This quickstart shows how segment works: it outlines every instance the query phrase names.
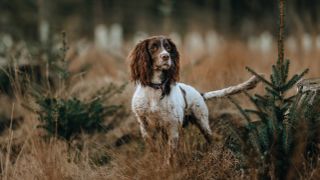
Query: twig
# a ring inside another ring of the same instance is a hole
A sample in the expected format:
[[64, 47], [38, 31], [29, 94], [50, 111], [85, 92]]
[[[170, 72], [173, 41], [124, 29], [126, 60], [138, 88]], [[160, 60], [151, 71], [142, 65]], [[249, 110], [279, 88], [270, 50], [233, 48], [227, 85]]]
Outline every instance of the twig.
[[204, 99], [207, 100], [213, 98], [219, 98], [236, 94], [240, 93], [245, 90], [249, 90], [254, 88], [255, 86], [256, 88], [257, 83], [260, 82], [259, 78], [256, 76], [252, 76], [250, 79], [240, 84], [233, 86], [232, 86], [219, 90], [207, 92], [203, 94]]
[[308, 79], [304, 79], [297, 83], [298, 91], [299, 91], [303, 93], [309, 91], [316, 91], [320, 90], [320, 78], [312, 78]]

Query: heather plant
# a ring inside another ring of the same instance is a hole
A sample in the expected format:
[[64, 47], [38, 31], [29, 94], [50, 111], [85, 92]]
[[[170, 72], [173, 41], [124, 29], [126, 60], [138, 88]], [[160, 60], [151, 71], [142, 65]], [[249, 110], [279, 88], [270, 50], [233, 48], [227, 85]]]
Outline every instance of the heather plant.
[[264, 83], [265, 89], [265, 93], [252, 95], [245, 93], [255, 107], [255, 109], [246, 109], [240, 106], [234, 98], [229, 98], [241, 113], [246, 123], [245, 127], [240, 132], [239, 129], [232, 128], [232, 132], [227, 142], [227, 145], [239, 159], [244, 169], [257, 168], [259, 179], [288, 179], [292, 178], [297, 174], [298, 170], [296, 169], [304, 160], [308, 161], [311, 157], [317, 157], [319, 151], [317, 145], [319, 128], [320, 116], [319, 106], [320, 100], [318, 93], [314, 91], [300, 91], [294, 95], [288, 96], [288, 92], [294, 88], [296, 84], [308, 72], [308, 68], [299, 74], [296, 74], [289, 78], [289, 68], [290, 62], [288, 59], [284, 60], [284, 47], [283, 45], [285, 0], [279, 0], [280, 22], [278, 45], [278, 58], [276, 64], [272, 65], [272, 71], [269, 79], [261, 76], [250, 68], [246, 69], [251, 73], [257, 76]]

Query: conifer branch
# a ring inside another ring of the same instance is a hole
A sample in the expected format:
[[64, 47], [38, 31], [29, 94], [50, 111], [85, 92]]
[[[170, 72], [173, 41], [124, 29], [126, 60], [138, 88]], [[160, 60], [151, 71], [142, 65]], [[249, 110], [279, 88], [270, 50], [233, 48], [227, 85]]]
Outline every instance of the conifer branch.
[[268, 81], [262, 76], [255, 72], [255, 71], [248, 67], [245, 68], [249, 71], [249, 72], [255, 76], [261, 81], [267, 85], [273, 88], [274, 88], [274, 85]]

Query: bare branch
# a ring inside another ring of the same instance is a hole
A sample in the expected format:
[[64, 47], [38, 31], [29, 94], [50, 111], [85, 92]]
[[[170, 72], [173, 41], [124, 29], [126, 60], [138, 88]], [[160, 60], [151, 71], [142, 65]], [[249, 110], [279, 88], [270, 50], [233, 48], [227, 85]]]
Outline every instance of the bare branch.
[[320, 78], [310, 78], [312, 79], [307, 79], [301, 80], [301, 81], [297, 83], [298, 91], [303, 92], [301, 93], [308, 91], [316, 91], [320, 90]]
[[204, 99], [206, 100], [214, 98], [219, 98], [236, 94], [240, 93], [245, 90], [249, 90], [255, 88], [258, 82], [260, 82], [259, 78], [256, 76], [252, 76], [250, 79], [240, 84], [219, 90], [207, 92], [203, 94]]

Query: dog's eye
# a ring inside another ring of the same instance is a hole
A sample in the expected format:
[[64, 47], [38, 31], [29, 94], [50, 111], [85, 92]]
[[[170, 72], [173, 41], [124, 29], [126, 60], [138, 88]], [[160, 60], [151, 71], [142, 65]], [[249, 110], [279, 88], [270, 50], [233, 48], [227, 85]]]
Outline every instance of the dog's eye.
[[167, 51], [171, 51], [171, 46], [169, 44], [165, 44], [164, 46]]
[[150, 48], [151, 51], [156, 51], [158, 48], [157, 44], [152, 44]]

